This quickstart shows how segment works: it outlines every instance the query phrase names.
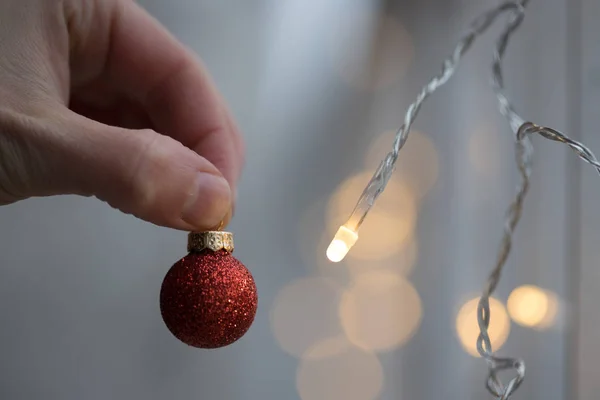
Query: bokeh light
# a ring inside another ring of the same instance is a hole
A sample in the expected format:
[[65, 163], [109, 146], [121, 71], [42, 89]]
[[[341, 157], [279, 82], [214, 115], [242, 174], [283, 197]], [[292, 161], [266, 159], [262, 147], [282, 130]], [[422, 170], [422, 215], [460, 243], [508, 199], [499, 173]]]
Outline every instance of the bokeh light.
[[345, 263], [350, 273], [354, 276], [369, 272], [380, 271], [385, 271], [401, 275], [406, 277], [410, 275], [414, 268], [418, 257], [418, 244], [416, 236], [411, 236], [398, 252], [387, 258], [367, 261], [351, 257], [345, 258]]
[[558, 311], [558, 304], [557, 295], [533, 285], [523, 285], [513, 290], [508, 299], [507, 306], [510, 317], [517, 323], [523, 326], [539, 329], [546, 329], [552, 326], [556, 319]]
[[379, 352], [390, 351], [403, 345], [415, 334], [420, 324], [422, 316], [422, 307], [421, 300], [416, 290], [406, 279], [399, 275], [383, 271], [361, 274], [344, 293], [340, 305], [340, 316], [345, 333], [350, 341], [361, 348]]
[[320, 277], [311, 277], [297, 280], [281, 289], [272, 306], [271, 313], [272, 330], [281, 348], [289, 354], [299, 357], [315, 343], [326, 338], [342, 334], [337, 311], [341, 292], [340, 288], [333, 281]]
[[[415, 201], [409, 189], [397, 181], [390, 181], [386, 189], [380, 196], [362, 225], [359, 234], [360, 238], [347, 256], [365, 260], [376, 260], [386, 258], [401, 250], [409, 241], [414, 232], [417, 211]], [[328, 212], [328, 230], [332, 236], [349, 216], [364, 189], [371, 177], [371, 171], [354, 176], [342, 183], [330, 200]]]
[[[402, 150], [402, 153], [397, 162], [397, 169], [391, 179], [395, 181], [399, 181], [408, 187], [411, 193], [417, 198], [421, 198], [429, 192], [437, 181], [438, 175], [439, 164], [437, 151], [433, 142], [425, 133], [414, 130], [411, 130], [408, 138]], [[382, 134], [373, 142], [368, 151], [365, 160], [365, 165], [368, 170], [375, 171], [381, 161], [392, 148], [395, 137], [395, 131], [387, 131]]]
[[[477, 321], [477, 309], [479, 298], [474, 298], [463, 305], [458, 313], [456, 321], [456, 328], [458, 336], [463, 347], [471, 356], [480, 357], [476, 345], [476, 341], [480, 333]], [[500, 349], [506, 341], [510, 332], [510, 320], [503, 304], [495, 298], [490, 298], [489, 302], [491, 319], [488, 331], [493, 351]]]
[[299, 365], [296, 380], [298, 392], [302, 400], [370, 400], [378, 398], [383, 386], [383, 369], [379, 360], [374, 354], [353, 346], [342, 337], [338, 337], [321, 341], [310, 348], [304, 355]]
[[334, 68], [345, 82], [351, 86], [360, 90], [376, 90], [387, 87], [396, 83], [405, 75], [414, 57], [414, 49], [410, 35], [399, 21], [389, 16], [380, 17], [371, 13], [352, 12], [339, 19], [338, 24], [339, 28], [330, 41], [333, 64]]

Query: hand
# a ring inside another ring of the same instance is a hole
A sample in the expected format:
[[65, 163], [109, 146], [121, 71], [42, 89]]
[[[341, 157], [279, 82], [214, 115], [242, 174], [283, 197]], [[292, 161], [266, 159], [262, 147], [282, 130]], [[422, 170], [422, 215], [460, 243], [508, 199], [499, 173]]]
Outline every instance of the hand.
[[206, 230], [229, 221], [243, 160], [243, 143], [226, 105], [217, 92], [202, 64], [156, 21], [131, 0], [7, 0], [0, 3], [0, 204], [9, 204], [29, 197], [68, 194], [94, 196], [125, 212], [159, 225], [185, 230]]

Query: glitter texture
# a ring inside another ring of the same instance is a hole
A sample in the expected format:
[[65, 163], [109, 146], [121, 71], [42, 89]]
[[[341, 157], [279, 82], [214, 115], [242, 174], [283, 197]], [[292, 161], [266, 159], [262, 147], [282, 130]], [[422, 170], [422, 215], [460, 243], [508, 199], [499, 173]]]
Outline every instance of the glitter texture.
[[173, 335], [183, 342], [191, 346], [201, 348], [217, 348], [229, 345], [241, 338], [249, 329], [255, 317], [258, 301], [256, 286], [252, 275], [244, 265], [225, 250], [214, 252], [207, 250], [198, 253], [190, 253], [173, 265], [165, 277], [161, 288], [160, 303], [162, 318]]

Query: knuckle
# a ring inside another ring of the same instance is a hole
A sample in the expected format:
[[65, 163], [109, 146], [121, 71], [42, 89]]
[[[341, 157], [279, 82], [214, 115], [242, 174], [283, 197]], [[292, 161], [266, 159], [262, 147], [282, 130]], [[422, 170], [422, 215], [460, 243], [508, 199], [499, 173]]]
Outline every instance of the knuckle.
[[159, 206], [163, 199], [176, 194], [171, 192], [167, 186], [173, 183], [174, 176], [172, 170], [181, 160], [174, 159], [174, 155], [181, 154], [178, 148], [178, 143], [151, 130], [143, 130], [135, 133], [133, 139], [138, 144], [134, 144], [134, 148], [138, 148], [138, 154], [132, 155], [129, 172], [126, 176], [126, 184], [131, 195], [132, 206], [141, 214], [156, 213], [158, 209], [162, 209], [165, 214], [173, 211]]
[[131, 206], [142, 213], [150, 207], [153, 202], [156, 195], [153, 184], [146, 173], [154, 161], [158, 138], [154, 134], [150, 140], [146, 138], [152, 134], [144, 130], [133, 133], [129, 139], [132, 143], [131, 156], [125, 159], [126, 165], [122, 166], [125, 170], [123, 175], [125, 190], [130, 196]]

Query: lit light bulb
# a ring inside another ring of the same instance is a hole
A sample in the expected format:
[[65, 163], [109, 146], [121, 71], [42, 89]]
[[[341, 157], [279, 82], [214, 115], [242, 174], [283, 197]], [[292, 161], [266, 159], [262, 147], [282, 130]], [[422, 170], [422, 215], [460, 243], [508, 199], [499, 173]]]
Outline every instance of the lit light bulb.
[[388, 159], [392, 153], [389, 153], [387, 157], [381, 162], [379, 167], [370, 180], [367, 186], [363, 191], [358, 201], [346, 223], [339, 228], [328, 248], [326, 254], [329, 260], [333, 262], [340, 262], [354, 245], [358, 239], [358, 230], [378, 197], [384, 190], [394, 169], [390, 164], [391, 163]]
[[333, 262], [339, 262], [344, 259], [344, 258], [355, 243], [358, 239], [358, 234], [354, 231], [345, 226], [341, 226], [338, 230], [332, 241], [327, 249], [326, 255], [329, 260]]

